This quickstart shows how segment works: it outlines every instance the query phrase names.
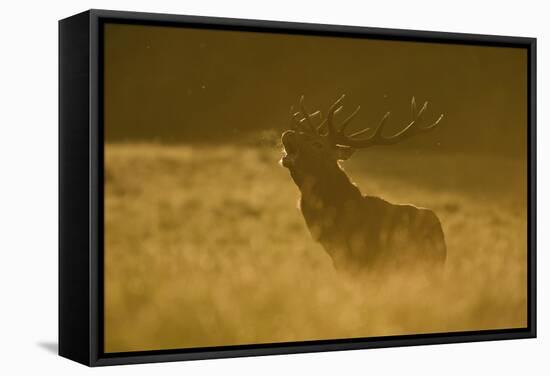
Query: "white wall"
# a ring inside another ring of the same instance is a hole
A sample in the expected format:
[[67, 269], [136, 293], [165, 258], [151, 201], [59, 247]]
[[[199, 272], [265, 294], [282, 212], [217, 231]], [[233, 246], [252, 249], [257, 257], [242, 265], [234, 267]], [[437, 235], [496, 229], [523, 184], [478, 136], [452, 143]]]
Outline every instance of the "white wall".
[[[318, 1], [279, 0], [275, 1], [215, 0], [186, 1], [140, 0], [98, 1], [11, 1], [3, 3], [0, 27], [0, 91], [2, 98], [0, 105], [0, 218], [1, 224], [0, 249], [2, 260], [0, 264], [0, 368], [2, 375], [19, 374], [29, 371], [76, 375], [93, 372], [131, 374], [245, 374], [346, 373], [449, 375], [480, 374], [518, 374], [530, 369], [539, 375], [549, 371], [549, 352], [548, 297], [547, 249], [550, 243], [548, 231], [544, 231], [549, 219], [550, 202], [544, 194], [550, 190], [548, 167], [550, 152], [542, 146], [550, 141], [546, 124], [549, 102], [547, 94], [550, 38], [548, 11], [544, 9], [544, 1], [490, 1], [470, 0], [452, 1], [333, 1], [322, 4]], [[94, 371], [53, 355], [51, 349], [57, 340], [57, 20], [89, 8], [100, 8], [230, 17], [461, 32], [539, 37], [538, 51], [539, 215], [539, 339], [525, 340], [325, 353], [118, 367]]]

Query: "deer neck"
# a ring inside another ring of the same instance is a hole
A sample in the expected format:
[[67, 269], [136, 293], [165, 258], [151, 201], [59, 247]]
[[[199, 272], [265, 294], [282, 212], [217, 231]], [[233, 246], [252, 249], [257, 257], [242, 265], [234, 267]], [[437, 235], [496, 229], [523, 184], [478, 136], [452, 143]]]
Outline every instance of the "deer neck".
[[345, 243], [345, 239], [340, 239], [344, 232], [337, 230], [342, 226], [346, 226], [342, 222], [344, 211], [358, 204], [362, 197], [361, 193], [355, 184], [353, 184], [345, 173], [340, 167], [336, 166], [331, 172], [320, 176], [304, 176], [300, 179], [294, 179], [301, 192], [300, 207], [302, 214], [313, 238], [322, 244], [331, 257], [335, 265], [339, 265], [345, 259], [347, 252], [340, 245]]
[[301, 202], [302, 210], [304, 205], [311, 211], [320, 211], [328, 209], [337, 209], [345, 202], [362, 199], [361, 193], [355, 184], [351, 182], [349, 178], [343, 170], [337, 165], [334, 169], [330, 169], [321, 175], [305, 175], [298, 179], [294, 179], [301, 192]]

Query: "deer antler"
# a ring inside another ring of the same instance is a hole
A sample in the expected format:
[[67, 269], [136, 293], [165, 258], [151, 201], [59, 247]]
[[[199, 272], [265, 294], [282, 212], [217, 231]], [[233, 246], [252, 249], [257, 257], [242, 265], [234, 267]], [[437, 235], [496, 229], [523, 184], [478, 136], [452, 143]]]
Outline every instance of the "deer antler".
[[305, 109], [304, 96], [302, 95], [299, 102], [300, 107], [300, 111], [294, 113], [294, 106], [291, 106], [290, 111], [291, 128], [294, 129], [302, 128], [303, 131], [311, 133], [316, 133], [318, 128], [316, 129], [311, 120], [312, 118], [316, 117], [320, 117], [322, 121], [322, 115], [320, 110], [310, 113]]
[[366, 139], [356, 138], [371, 130], [367, 127], [348, 136], [345, 135], [345, 129], [361, 108], [359, 107], [350, 115], [343, 122], [338, 129], [334, 126], [333, 121], [334, 115], [344, 107], [341, 104], [345, 96], [343, 94], [329, 109], [326, 121], [329, 136], [335, 144], [357, 148], [365, 148], [377, 145], [391, 145], [415, 135], [424, 133], [436, 127], [445, 115], [441, 114], [435, 122], [428, 126], [424, 127], [420, 127], [421, 118], [428, 105], [427, 100], [418, 112], [415, 99], [416, 98], [412, 97], [411, 104], [411, 110], [412, 120], [399, 132], [389, 137], [382, 136], [382, 131], [391, 112], [385, 114], [376, 128], [372, 136]]

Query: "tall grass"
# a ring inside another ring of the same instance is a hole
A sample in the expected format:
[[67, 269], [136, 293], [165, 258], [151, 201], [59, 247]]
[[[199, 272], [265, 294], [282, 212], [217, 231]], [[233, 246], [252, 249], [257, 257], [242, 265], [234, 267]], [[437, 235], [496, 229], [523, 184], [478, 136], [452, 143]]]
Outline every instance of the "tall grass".
[[275, 147], [235, 146], [169, 146], [158, 144], [108, 144], [105, 150], [105, 351], [111, 352], [408, 334], [523, 327], [526, 323], [526, 208], [525, 169], [522, 161], [500, 157], [447, 154], [429, 155], [372, 150], [359, 154], [344, 167], [364, 193], [378, 195], [392, 202], [407, 202], [434, 209], [442, 221], [448, 247], [448, 257], [444, 273], [436, 283], [421, 276], [392, 275], [352, 278], [336, 272], [328, 255], [311, 238], [296, 204], [299, 193], [285, 169], [276, 164], [281, 152]]

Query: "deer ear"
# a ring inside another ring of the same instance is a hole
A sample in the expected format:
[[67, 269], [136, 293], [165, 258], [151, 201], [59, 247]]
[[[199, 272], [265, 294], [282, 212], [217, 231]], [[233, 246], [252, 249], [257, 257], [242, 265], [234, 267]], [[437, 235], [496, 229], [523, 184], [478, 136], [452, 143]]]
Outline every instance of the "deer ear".
[[337, 146], [336, 150], [337, 154], [337, 159], [340, 160], [346, 160], [350, 158], [353, 154], [355, 151], [355, 149], [351, 147], [343, 146]]

